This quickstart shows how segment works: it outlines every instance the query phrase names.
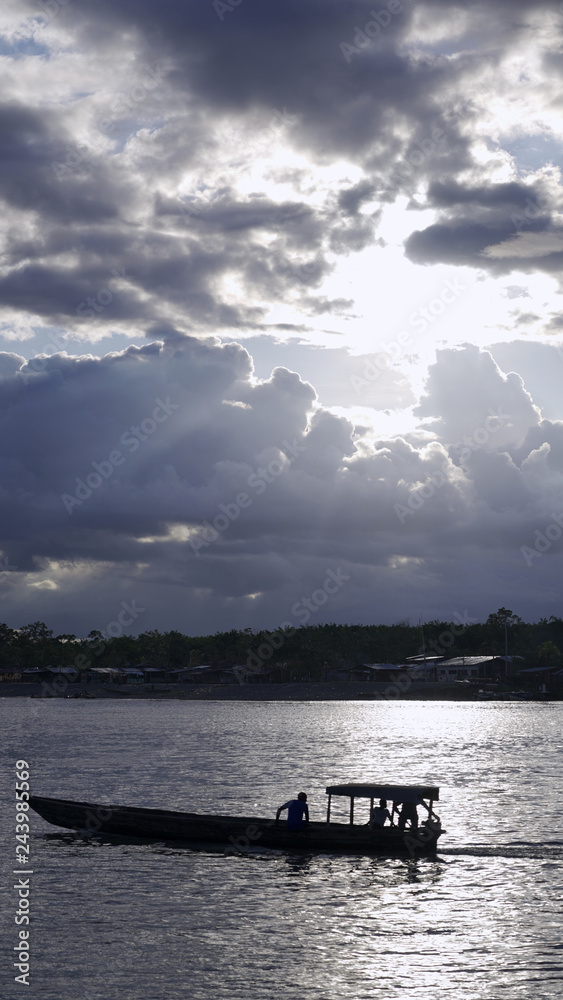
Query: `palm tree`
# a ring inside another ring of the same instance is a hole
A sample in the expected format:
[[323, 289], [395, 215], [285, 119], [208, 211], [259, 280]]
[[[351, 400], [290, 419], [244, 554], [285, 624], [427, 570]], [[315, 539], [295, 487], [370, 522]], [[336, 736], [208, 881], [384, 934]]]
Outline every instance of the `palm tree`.
[[551, 641], [545, 641], [539, 646], [537, 653], [537, 659], [539, 664], [548, 667], [558, 665], [561, 661], [561, 654], [559, 648]]

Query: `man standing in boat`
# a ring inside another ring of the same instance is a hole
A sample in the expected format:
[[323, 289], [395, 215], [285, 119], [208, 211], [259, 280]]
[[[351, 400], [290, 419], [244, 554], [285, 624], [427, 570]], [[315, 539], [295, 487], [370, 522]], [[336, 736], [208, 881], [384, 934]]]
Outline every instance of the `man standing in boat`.
[[404, 832], [407, 820], [410, 820], [410, 830], [416, 832], [418, 829], [418, 819], [417, 804], [414, 802], [403, 802], [399, 816], [398, 825], [400, 832]]
[[276, 815], [276, 824], [278, 826], [281, 812], [286, 809], [288, 810], [287, 826], [287, 830], [297, 832], [307, 827], [309, 822], [309, 812], [307, 804], [307, 796], [305, 792], [300, 792], [296, 799], [290, 800], [278, 808]]

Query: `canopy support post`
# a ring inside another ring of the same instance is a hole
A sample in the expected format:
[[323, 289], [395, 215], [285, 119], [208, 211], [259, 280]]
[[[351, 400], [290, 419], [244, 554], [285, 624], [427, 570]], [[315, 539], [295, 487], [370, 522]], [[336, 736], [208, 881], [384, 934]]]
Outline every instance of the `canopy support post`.
[[331, 799], [332, 797], [330, 793], [329, 794], [327, 808], [327, 817], [326, 821], [328, 825], [330, 823], [331, 805]]
[[353, 826], [354, 810], [354, 797], [352, 796], [350, 800], [350, 826]]
[[421, 798], [419, 804], [423, 806], [427, 811], [430, 819], [434, 818], [439, 821], [438, 815], [434, 812], [433, 807], [434, 803], [433, 800], [430, 800], [430, 806]]

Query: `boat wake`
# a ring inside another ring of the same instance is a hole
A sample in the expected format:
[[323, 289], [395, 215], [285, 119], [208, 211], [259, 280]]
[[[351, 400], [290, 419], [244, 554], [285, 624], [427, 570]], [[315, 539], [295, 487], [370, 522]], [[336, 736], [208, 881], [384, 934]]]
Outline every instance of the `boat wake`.
[[504, 844], [491, 845], [487, 844], [479, 844], [455, 847], [439, 847], [438, 856], [446, 856], [451, 857], [460, 856], [489, 857], [546, 860], [560, 863], [563, 859], [563, 840], [538, 842], [514, 841]]

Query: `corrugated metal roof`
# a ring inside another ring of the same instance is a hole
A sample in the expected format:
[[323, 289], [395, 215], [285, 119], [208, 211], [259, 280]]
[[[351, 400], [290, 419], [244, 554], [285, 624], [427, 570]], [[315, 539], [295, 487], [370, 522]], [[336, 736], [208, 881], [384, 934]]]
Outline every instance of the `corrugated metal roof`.
[[408, 662], [420, 662], [420, 663], [437, 661], [442, 659], [442, 656], [438, 655], [434, 656], [430, 656], [423, 654], [416, 654], [418, 655], [407, 657], [406, 660]]
[[396, 665], [389, 663], [363, 663], [359, 665], [360, 667], [372, 670], [396, 670], [401, 668]]
[[438, 665], [443, 666], [453, 666], [476, 665], [483, 663], [491, 662], [496, 659], [501, 658], [493, 655], [483, 655], [479, 656], [459, 656], [444, 660]]
[[497, 660], [507, 660], [509, 663], [515, 660], [520, 660], [524, 658], [520, 656], [509, 656], [505, 658], [505, 656], [500, 654], [496, 654], [492, 655], [468, 656], [459, 656], [444, 660], [440, 665], [451, 666], [476, 665], [482, 663], [491, 662]]

